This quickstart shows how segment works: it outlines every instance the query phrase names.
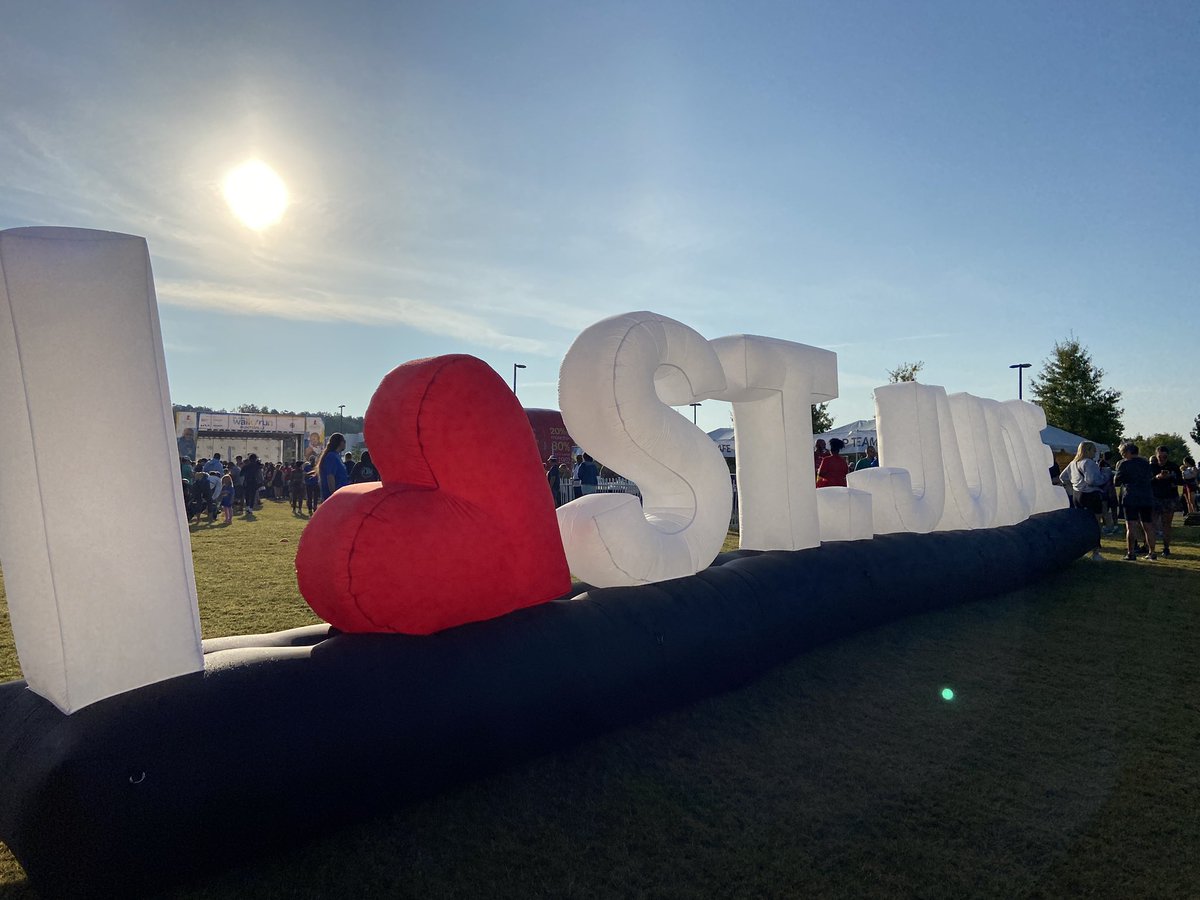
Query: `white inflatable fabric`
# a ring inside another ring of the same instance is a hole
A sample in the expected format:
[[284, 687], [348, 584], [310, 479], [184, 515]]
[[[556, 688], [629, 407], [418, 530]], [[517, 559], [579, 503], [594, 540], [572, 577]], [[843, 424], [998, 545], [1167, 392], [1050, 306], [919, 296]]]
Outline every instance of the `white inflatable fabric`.
[[763, 336], [733, 335], [711, 341], [725, 373], [727, 389], [712, 396], [733, 404], [734, 429], [738, 439], [737, 476], [741, 549], [794, 550], [818, 546], [824, 534], [818, 523], [817, 491], [813, 472], [811, 406], [838, 397], [836, 354], [827, 350]]
[[[989, 443], [997, 474], [997, 510], [992, 522], [992, 527], [1016, 524], [1028, 518], [1034, 511], [1037, 492], [1033, 478], [1025, 437], [1011, 410], [1002, 403], [993, 399], [975, 398], [983, 407], [988, 427]], [[1048, 471], [1045, 476], [1048, 481]]]
[[990, 527], [996, 517], [998, 504], [998, 489], [996, 469], [984, 406], [979, 398], [963, 393], [948, 395], [939, 387], [938, 404], [943, 466], [946, 478], [947, 498], [945, 509], [937, 530], [972, 529]]
[[1022, 400], [1007, 400], [1002, 405], [1011, 411], [1020, 427], [1020, 432], [1024, 439], [1036, 495], [1033, 513], [1037, 514], [1067, 508], [1070, 504], [1062, 487], [1053, 483], [1049, 477], [1049, 470], [1054, 462], [1053, 451], [1041, 440], [1040, 433], [1046, 426], [1046, 418], [1041, 406]]
[[133, 688], [202, 669], [199, 619], [161, 336], [147, 248], [141, 237], [78, 229], [26, 228], [0, 231], [0, 430], [6, 449], [0, 456], [0, 555], [16, 648], [28, 686], [66, 713]]
[[708, 566], [719, 552], [727, 531], [732, 504], [732, 487], [727, 465], [713, 441], [672, 407], [713, 397], [725, 389], [725, 379], [718, 356], [703, 336], [680, 322], [649, 312], [633, 312], [601, 321], [578, 335], [562, 362], [559, 386], [560, 407], [567, 430], [581, 446], [598, 460], [639, 484], [643, 499], [643, 509], [632, 495], [586, 495], [558, 508], [559, 527], [571, 572], [580, 579], [595, 586], [644, 584], [692, 574]]
[[880, 468], [850, 473], [848, 485], [871, 492], [876, 533], [940, 531], [994, 527], [1017, 524], [1033, 514], [1066, 507], [1065, 497], [1058, 497], [1041, 463], [1049, 452], [1040, 442], [1039, 431], [1045, 416], [1037, 406], [1019, 401], [1002, 402], [961, 393], [947, 396], [943, 388], [911, 382], [878, 387], [875, 393], [879, 424]]
[[851, 472], [847, 480], [847, 486], [871, 493], [875, 534], [902, 532], [926, 533], [934, 530], [944, 514], [946, 494], [938, 411], [939, 389], [914, 382], [907, 382], [876, 387], [875, 397], [880, 467]]
[[873, 520], [873, 501], [870, 493], [852, 488], [832, 486], [815, 491], [820, 525], [820, 538], [822, 542], [852, 541], [872, 539], [874, 533]]

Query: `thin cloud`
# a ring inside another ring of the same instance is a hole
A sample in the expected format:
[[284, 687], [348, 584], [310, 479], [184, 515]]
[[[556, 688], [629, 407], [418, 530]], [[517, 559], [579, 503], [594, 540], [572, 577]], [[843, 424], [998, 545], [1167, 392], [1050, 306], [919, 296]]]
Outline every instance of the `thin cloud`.
[[234, 285], [167, 279], [158, 279], [157, 285], [158, 300], [165, 304], [228, 314], [264, 316], [300, 321], [353, 323], [367, 325], [398, 325], [410, 327], [427, 333], [450, 337], [493, 348], [551, 356], [553, 352], [543, 341], [501, 333], [479, 317], [412, 298], [387, 297], [376, 300], [333, 294], [284, 295], [250, 291]]
[[923, 334], [896, 336], [889, 336], [876, 339], [824, 345], [826, 349], [834, 350], [855, 347], [883, 347], [895, 343], [943, 339], [955, 337], [956, 333], [927, 333]]

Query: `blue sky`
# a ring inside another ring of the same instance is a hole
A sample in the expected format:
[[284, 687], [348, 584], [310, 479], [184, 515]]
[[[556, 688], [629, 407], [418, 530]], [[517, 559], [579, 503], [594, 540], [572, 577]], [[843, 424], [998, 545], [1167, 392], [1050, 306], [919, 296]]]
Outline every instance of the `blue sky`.
[[[709, 337], [754, 332], [836, 350], [842, 395], [830, 408], [838, 424], [873, 415], [871, 392], [899, 362], [924, 359], [923, 381], [1002, 400], [1016, 394], [1014, 362], [1040, 363], [1070, 333], [1086, 344], [1123, 400], [1127, 432], [1189, 431], [1200, 408], [1195, 365], [1200, 315], [1200, 3], [1156, 2], [924, 3], [345, 3], [25, 3], [8, 10], [0, 39], [0, 227], [65, 224], [145, 235], [155, 271], [173, 400], [221, 407], [250, 401], [282, 409], [336, 409], [361, 414], [381, 376], [401, 361], [445, 353], [474, 353], [509, 380], [517, 361], [524, 405], [557, 407], [557, 367], [575, 335], [596, 319], [647, 308], [683, 321]], [[254, 233], [232, 216], [220, 192], [225, 173], [251, 157], [269, 163], [286, 182], [292, 201], [279, 225]], [[728, 426], [728, 407], [710, 401], [699, 412], [705, 429]]]

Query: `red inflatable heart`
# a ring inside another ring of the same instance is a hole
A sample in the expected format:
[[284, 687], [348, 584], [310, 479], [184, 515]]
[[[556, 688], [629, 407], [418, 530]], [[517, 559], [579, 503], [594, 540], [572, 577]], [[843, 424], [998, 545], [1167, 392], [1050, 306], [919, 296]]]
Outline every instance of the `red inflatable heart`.
[[426, 634], [469, 622], [483, 620], [560, 596], [571, 588], [553, 503], [529, 422], [514, 394], [491, 368], [473, 356], [451, 355], [405, 363], [388, 374], [375, 392], [365, 416], [365, 437], [383, 482], [344, 487], [321, 505], [302, 534], [295, 563], [301, 594], [318, 615], [342, 631]]

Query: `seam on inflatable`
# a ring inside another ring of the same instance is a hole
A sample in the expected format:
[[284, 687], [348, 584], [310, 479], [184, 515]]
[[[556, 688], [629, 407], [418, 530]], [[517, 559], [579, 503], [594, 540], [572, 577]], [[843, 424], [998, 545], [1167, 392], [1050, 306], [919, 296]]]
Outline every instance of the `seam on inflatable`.
[[[418, 446], [422, 460], [434, 484], [431, 490], [442, 491], [440, 481], [428, 459], [423, 439], [422, 412], [432, 387], [445, 369], [461, 362], [463, 357], [454, 357], [439, 364], [428, 378], [418, 403], [415, 419]], [[347, 561], [348, 593], [355, 607], [363, 618], [376, 628], [384, 628], [359, 604], [357, 595], [349, 582], [352, 578], [352, 563], [359, 539], [366, 522], [387, 498], [381, 497], [361, 518], [351, 540], [349, 555]], [[389, 482], [381, 480], [381, 484], [387, 486]], [[389, 633], [395, 629], [386, 628]]]
[[[613, 406], [621, 423], [622, 431], [630, 440], [633, 445], [642, 453], [652, 457], [648, 450], [637, 441], [633, 439], [628, 430], [621, 409], [621, 405], [616, 402], [616, 366], [614, 366], [611, 378], [611, 395], [613, 399]], [[648, 321], [661, 322], [663, 318], [651, 313], [651, 319], [639, 319], [634, 324], [627, 328], [618, 345], [614, 360], [619, 357], [629, 337], [636, 329], [645, 327]], [[697, 515], [698, 503], [693, 485], [677, 471], [660, 463], [660, 465], [687, 485], [692, 497], [691, 512], [688, 528], [694, 523]], [[655, 368], [664, 363], [658, 361]], [[686, 530], [685, 528], [674, 534], [679, 534]], [[645, 518], [645, 508], [643, 508], [643, 518]], [[656, 527], [646, 521], [651, 528]], [[689, 378], [689, 389], [691, 383]]]
[[439, 378], [444, 369], [461, 361], [462, 357], [456, 356], [439, 364], [429, 377], [423, 390], [416, 411], [416, 421], [417, 443], [420, 450], [422, 460], [434, 483], [434, 490], [441, 490], [440, 481], [428, 459], [423, 439], [422, 414], [427, 399], [434, 384]]
[[3, 273], [5, 292], [11, 319], [18, 364], [21, 374], [22, 391], [25, 397], [26, 415], [29, 428], [36, 482], [38, 486], [38, 499], [41, 512], [41, 524], [46, 551], [55, 619], [59, 638], [58, 645], [59, 655], [62, 662], [62, 677], [64, 706], [71, 710], [70, 695], [70, 680], [67, 676], [67, 665], [61, 612], [57, 587], [51, 555], [51, 546], [46, 527], [46, 515], [43, 496], [33, 420], [21, 350], [21, 341], [8, 278], [8, 267], [3, 264], [2, 243], [0, 243], [0, 269]]
[[[597, 536], [605, 550], [614, 569], [615, 569], [633, 580], [635, 585], [645, 584], [654, 582], [647, 582], [643, 576], [637, 575], [629, 571], [618, 563], [608, 543], [597, 526]], [[647, 526], [652, 528], [655, 527], [647, 521], [643, 512], [643, 520], [646, 521]]]
[[[373, 626], [378, 629], [383, 627], [361, 606], [352, 584], [353, 578], [353, 562], [360, 536], [368, 520], [373, 518], [377, 509], [384, 503], [388, 495], [380, 497], [360, 519], [351, 539], [349, 553], [347, 559], [347, 592], [356, 609], [362, 617]], [[392, 631], [392, 629], [383, 629], [387, 631]], [[387, 483], [381, 482], [385, 487]]]
[[[145, 252], [145, 264], [148, 298], [154, 301], [147, 304], [147, 324], [152, 337], [157, 334], [158, 340], [153, 342], [156, 373], [155, 378], [159, 394], [169, 400], [169, 385], [163, 383], [162, 377], [165, 372], [165, 355], [161, 335], [161, 324], [156, 321], [157, 301], [148, 249], [143, 241]], [[185, 583], [189, 583], [194, 591], [194, 573], [188, 578], [191, 555], [190, 543], [184, 546], [182, 532], [177, 527], [180, 554], [179, 558]], [[203, 660], [202, 635], [197, 598], [190, 603], [190, 615], [194, 640]], [[169, 446], [170, 438], [165, 430], [166, 422], [165, 417], [159, 416], [159, 423], [164, 429], [163, 435], [164, 443]], [[178, 491], [173, 488], [171, 496], [176, 509], [176, 518], [179, 513], [177, 503]], [[162, 355], [162, 369], [159, 368], [160, 354]]]

